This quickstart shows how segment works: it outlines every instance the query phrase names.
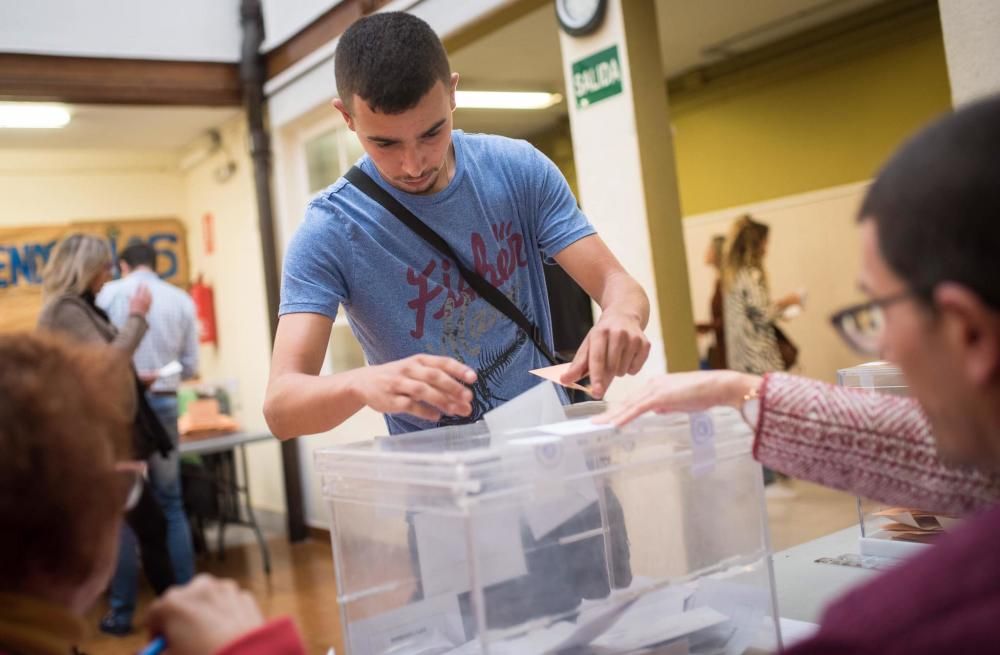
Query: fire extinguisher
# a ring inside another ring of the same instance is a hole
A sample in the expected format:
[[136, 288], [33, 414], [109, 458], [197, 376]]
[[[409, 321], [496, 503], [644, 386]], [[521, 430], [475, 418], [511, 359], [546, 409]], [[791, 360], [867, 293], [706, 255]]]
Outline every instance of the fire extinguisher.
[[199, 326], [199, 337], [200, 343], [217, 345], [217, 333], [214, 306], [214, 292], [211, 286], [204, 283], [201, 275], [198, 276], [190, 289], [190, 294], [194, 303]]

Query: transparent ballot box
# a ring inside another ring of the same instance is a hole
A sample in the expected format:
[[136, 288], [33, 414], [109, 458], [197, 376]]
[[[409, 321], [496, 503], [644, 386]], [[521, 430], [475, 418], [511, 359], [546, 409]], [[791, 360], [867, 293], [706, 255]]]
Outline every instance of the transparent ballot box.
[[[889, 507], [868, 499], [858, 498], [858, 509], [860, 533], [859, 542], [859, 551], [862, 556], [901, 559], [921, 551], [955, 521], [951, 517], [935, 515], [916, 508]], [[900, 369], [886, 362], [873, 362], [838, 371], [838, 384], [844, 387], [865, 389], [880, 393], [903, 396], [909, 395], [907, 386]]]
[[760, 467], [751, 457], [751, 434], [736, 411], [718, 409], [706, 414], [647, 416], [620, 430], [592, 424], [586, 417], [492, 435], [483, 423], [382, 438], [316, 451], [316, 464], [330, 512], [336, 582], [347, 655], [489, 655], [669, 653], [745, 653], [762, 641], [780, 645]]

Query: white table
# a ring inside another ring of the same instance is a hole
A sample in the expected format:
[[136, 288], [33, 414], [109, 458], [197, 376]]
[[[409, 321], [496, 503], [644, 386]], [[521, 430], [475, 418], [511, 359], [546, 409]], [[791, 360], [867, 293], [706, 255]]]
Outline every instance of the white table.
[[222, 466], [221, 472], [212, 481], [220, 492], [220, 502], [218, 544], [219, 557], [222, 557], [224, 550], [224, 533], [227, 524], [244, 525], [251, 528], [254, 532], [261, 551], [265, 573], [270, 576], [271, 566], [269, 551], [252, 508], [250, 495], [248, 471], [245, 447], [251, 443], [274, 440], [274, 436], [266, 432], [254, 433], [237, 432], [213, 437], [185, 441], [182, 437], [179, 449], [181, 455], [204, 455], [238, 451], [240, 471], [239, 477], [230, 462]]
[[818, 623], [824, 607], [850, 589], [868, 581], [878, 574], [878, 570], [815, 562], [820, 557], [836, 557], [849, 553], [858, 554], [859, 527], [853, 526], [773, 554], [773, 560], [778, 607], [782, 617], [814, 623]]

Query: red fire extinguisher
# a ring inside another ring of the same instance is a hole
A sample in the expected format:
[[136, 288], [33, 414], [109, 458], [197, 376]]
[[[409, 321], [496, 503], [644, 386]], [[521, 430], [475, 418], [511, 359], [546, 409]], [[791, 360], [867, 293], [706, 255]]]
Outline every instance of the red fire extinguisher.
[[211, 286], [204, 284], [200, 274], [190, 288], [190, 294], [195, 305], [199, 328], [199, 341], [204, 344], [217, 344], [217, 333], [214, 306], [214, 292]]

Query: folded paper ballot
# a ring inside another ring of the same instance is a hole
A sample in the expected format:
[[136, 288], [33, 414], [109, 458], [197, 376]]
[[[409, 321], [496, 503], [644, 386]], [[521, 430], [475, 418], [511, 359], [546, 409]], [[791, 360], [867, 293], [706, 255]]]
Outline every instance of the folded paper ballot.
[[922, 543], [931, 543], [939, 535], [955, 526], [957, 519], [948, 516], [935, 514], [922, 510], [909, 508], [893, 507], [874, 512], [873, 515], [890, 521], [879, 526], [879, 530], [871, 535], [871, 538]]
[[565, 387], [582, 391], [592, 396], [592, 387], [575, 383], [564, 383], [560, 380], [571, 364], [567, 363], [556, 365], [537, 369], [535, 369], [528, 372], [532, 374]]
[[[535, 449], [535, 461], [540, 471], [553, 480], [571, 478], [576, 480], [561, 486], [554, 483], [548, 485], [551, 500], [540, 499], [534, 506], [524, 511], [524, 515], [536, 539], [540, 539], [597, 501], [598, 497], [593, 480], [585, 475], [589, 471], [583, 454], [574, 442], [565, 442], [557, 438], [594, 426], [588, 418], [568, 422], [558, 395], [552, 384], [541, 383], [486, 414], [484, 418], [495, 443], [504, 443], [513, 448], [523, 447]], [[536, 437], [518, 437], [516, 432], [542, 425], [539, 431], [554, 435], [550, 441], [543, 441]], [[594, 429], [609, 429], [606, 425]]]
[[156, 371], [157, 378], [165, 378], [181, 374], [183, 370], [182, 364], [178, 360], [173, 360]]
[[[706, 629], [726, 624], [731, 618], [707, 605], [685, 609], [686, 601], [694, 590], [687, 585], [661, 588], [637, 596], [632, 590], [619, 592], [614, 599], [599, 601], [587, 601], [573, 621], [557, 621], [544, 628], [533, 630], [517, 638], [489, 642], [490, 655], [506, 655], [585, 654], [613, 652], [644, 652], [647, 648], [684, 637]], [[483, 650], [480, 640], [474, 640], [447, 652], [447, 655], [479, 655]]]
[[473, 531], [482, 585], [488, 586], [527, 575], [528, 571], [519, 528], [519, 512], [515, 509], [499, 511], [487, 518], [477, 517], [468, 520], [463, 517], [424, 512], [416, 515], [413, 519], [423, 593], [429, 597], [447, 593], [458, 594], [471, 591], [469, 554], [464, 540], [454, 538], [465, 530], [465, 520], [476, 521]]
[[466, 639], [457, 595], [448, 594], [430, 598], [403, 606], [374, 616], [348, 623], [348, 631], [352, 655], [437, 655], [451, 651]]

